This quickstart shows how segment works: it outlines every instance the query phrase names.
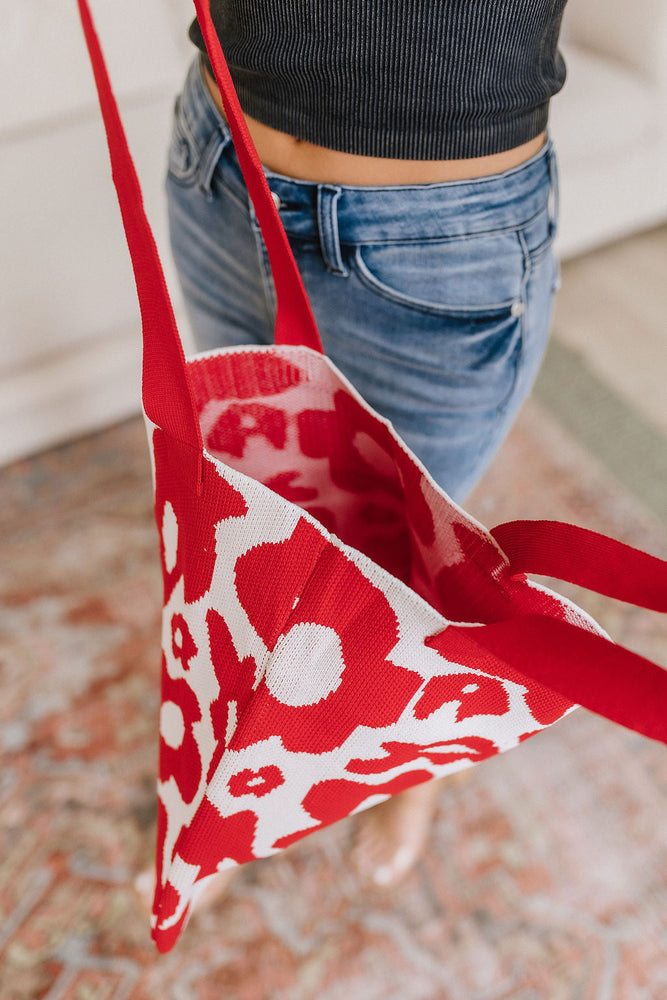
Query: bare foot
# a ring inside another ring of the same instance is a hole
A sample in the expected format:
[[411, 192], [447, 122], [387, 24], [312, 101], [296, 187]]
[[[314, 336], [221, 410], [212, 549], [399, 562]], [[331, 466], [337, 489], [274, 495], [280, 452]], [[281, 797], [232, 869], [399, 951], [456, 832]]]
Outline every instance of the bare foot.
[[[219, 873], [213, 878], [208, 883], [198, 896], [193, 905], [193, 909], [202, 910], [212, 905], [225, 895], [238, 868], [234, 867]], [[134, 881], [134, 887], [144, 909], [150, 914], [152, 913], [153, 901], [155, 891], [156, 877], [154, 868], [150, 867], [141, 871]]]
[[[377, 886], [388, 887], [396, 885], [414, 866], [423, 852], [436, 808], [438, 796], [445, 779], [432, 780], [416, 785], [359, 815], [357, 831], [352, 856], [353, 865], [364, 881], [370, 881]], [[452, 777], [463, 780], [463, 771]]]

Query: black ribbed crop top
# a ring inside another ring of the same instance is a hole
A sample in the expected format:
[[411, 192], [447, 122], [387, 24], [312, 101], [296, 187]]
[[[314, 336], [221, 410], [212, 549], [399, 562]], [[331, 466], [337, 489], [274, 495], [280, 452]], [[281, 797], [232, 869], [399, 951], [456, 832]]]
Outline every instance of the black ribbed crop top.
[[[426, 160], [467, 158], [501, 152], [531, 140], [546, 128], [550, 98], [564, 86], [565, 65], [557, 46], [565, 0], [210, 0], [211, 14], [244, 111], [253, 118], [289, 134], [329, 148], [366, 155]], [[196, 20], [190, 27], [190, 37], [200, 49], [206, 49]]]

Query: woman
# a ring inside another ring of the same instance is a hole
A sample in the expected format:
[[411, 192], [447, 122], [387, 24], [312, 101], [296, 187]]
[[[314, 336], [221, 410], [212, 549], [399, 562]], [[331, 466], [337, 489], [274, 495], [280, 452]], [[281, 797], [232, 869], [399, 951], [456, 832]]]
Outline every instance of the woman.
[[[499, 447], [535, 379], [546, 346], [559, 271], [552, 250], [557, 218], [557, 169], [547, 125], [549, 99], [562, 87], [566, 73], [557, 45], [564, 0], [500, 0], [493, 4], [470, 4], [468, 0], [342, 0], [211, 0], [211, 12], [256, 146], [308, 292], [326, 352], [372, 406], [386, 416], [451, 497], [461, 503], [477, 483]], [[176, 105], [167, 187], [173, 250], [198, 350], [234, 344], [272, 342], [275, 296], [265, 248], [242, 177], [197, 22], [189, 34], [200, 49]], [[361, 815], [354, 857], [358, 870], [377, 884], [393, 885], [412, 867], [423, 848], [440, 785], [433, 780], [403, 793]]]

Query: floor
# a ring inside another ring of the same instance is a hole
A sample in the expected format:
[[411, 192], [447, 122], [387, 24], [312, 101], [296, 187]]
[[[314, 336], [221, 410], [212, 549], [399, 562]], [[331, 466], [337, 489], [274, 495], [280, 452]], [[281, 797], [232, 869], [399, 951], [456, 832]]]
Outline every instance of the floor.
[[[363, 894], [345, 862], [352, 830], [347, 820], [308, 838], [290, 853], [242, 868], [226, 900], [194, 917], [176, 950], [158, 957], [131, 887], [132, 874], [151, 859], [153, 841], [160, 588], [148, 459], [142, 424], [135, 420], [11, 466], [0, 475], [0, 647], [2, 679], [0, 710], [0, 995], [3, 1000], [463, 1000], [667, 1000], [667, 754], [665, 748], [581, 710], [519, 747], [472, 770], [468, 783], [444, 785], [427, 853], [400, 890]], [[565, 264], [552, 348], [534, 394], [470, 508], [488, 526], [517, 516], [571, 519], [667, 558], [667, 411], [665, 406], [667, 226]], [[587, 608], [617, 641], [667, 664], [667, 621], [563, 585], [559, 588]]]

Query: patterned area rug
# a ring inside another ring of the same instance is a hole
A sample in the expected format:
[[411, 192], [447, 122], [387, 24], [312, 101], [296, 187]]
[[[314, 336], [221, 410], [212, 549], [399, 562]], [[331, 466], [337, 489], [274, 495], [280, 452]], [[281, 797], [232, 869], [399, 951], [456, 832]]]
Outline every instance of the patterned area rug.
[[[288, 853], [241, 869], [226, 899], [194, 917], [174, 952], [158, 957], [131, 885], [133, 874], [151, 859], [153, 851], [159, 662], [160, 583], [147, 451], [142, 423], [134, 421], [10, 467], [1, 474], [0, 531], [3, 557], [0, 572], [2, 684], [0, 744], [0, 995], [3, 1000], [443, 1000], [667, 1000], [667, 750], [581, 710], [520, 747], [472, 769], [468, 782], [444, 784], [426, 855], [400, 888], [364, 894], [346, 864], [352, 828], [346, 820], [307, 839]], [[516, 517], [558, 517], [600, 530], [667, 557], [665, 530], [532, 402], [528, 405], [470, 509], [488, 526]], [[616, 640], [666, 663], [667, 624], [654, 615], [548, 581], [588, 609]]]

